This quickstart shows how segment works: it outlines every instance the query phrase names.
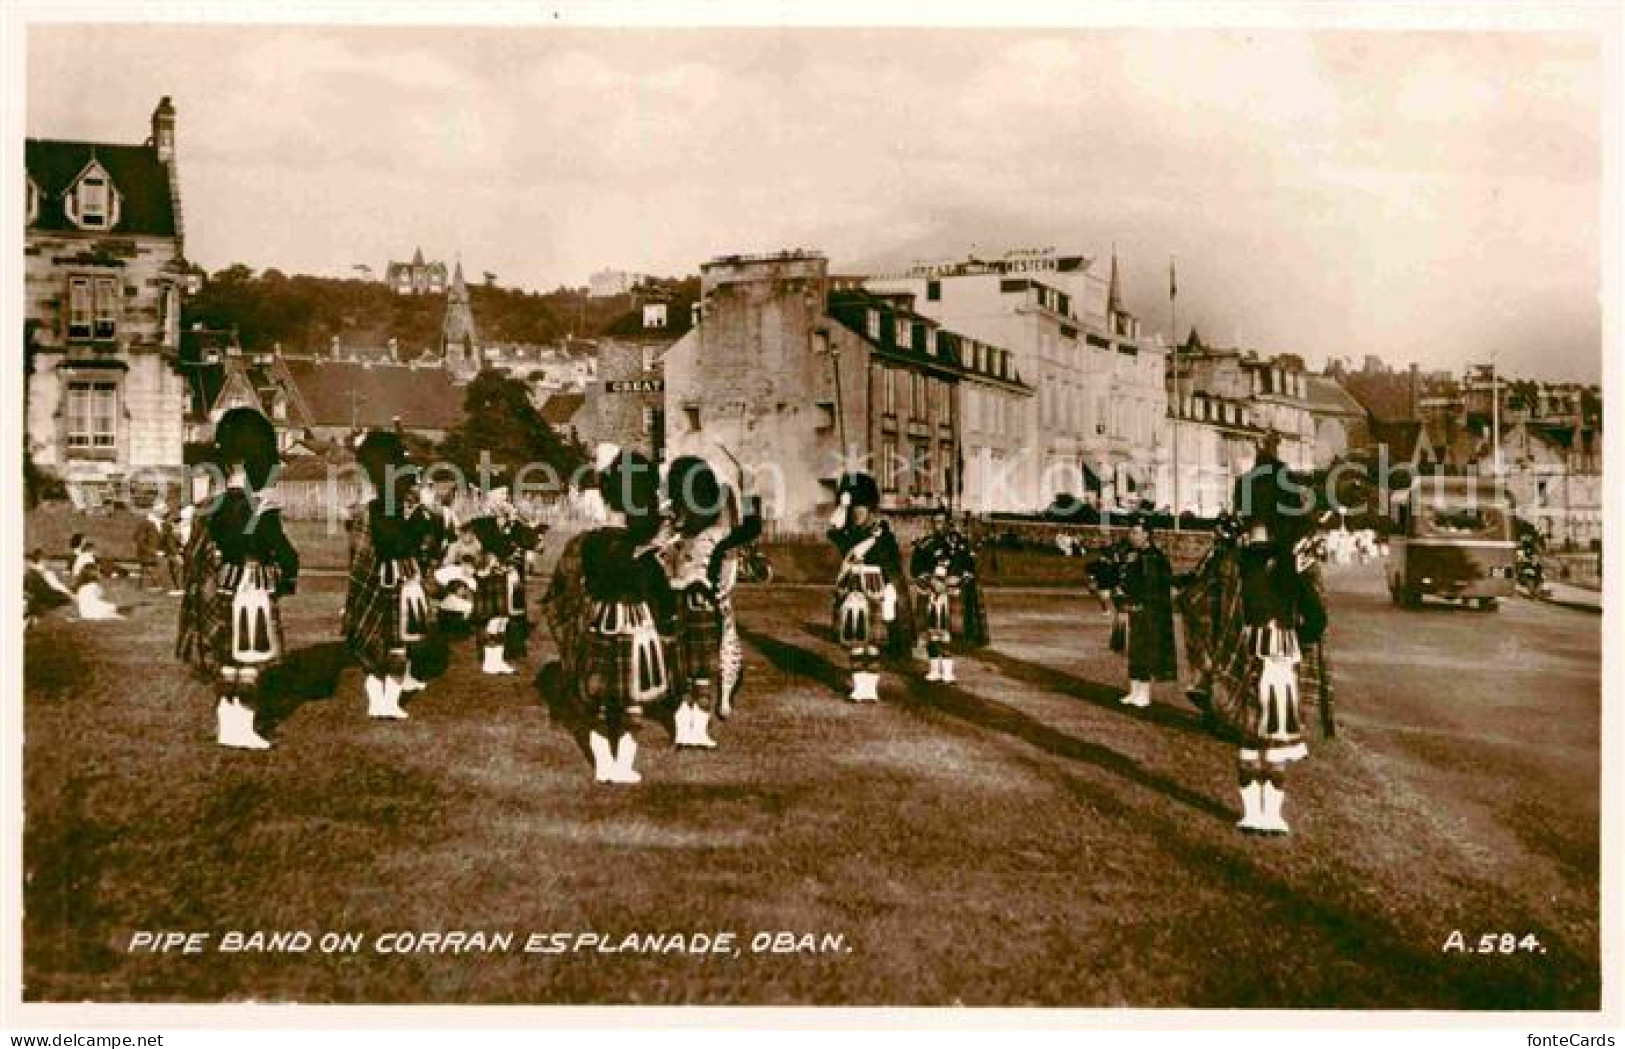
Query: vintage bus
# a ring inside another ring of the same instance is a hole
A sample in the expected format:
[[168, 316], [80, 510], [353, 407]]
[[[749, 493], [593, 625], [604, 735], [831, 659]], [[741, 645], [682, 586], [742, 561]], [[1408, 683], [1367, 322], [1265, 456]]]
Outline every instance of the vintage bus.
[[1513, 595], [1516, 581], [1516, 553], [1512, 502], [1504, 487], [1487, 477], [1419, 477], [1410, 488], [1392, 493], [1389, 516], [1391, 529], [1387, 570], [1389, 592], [1394, 604], [1409, 608], [1419, 607], [1426, 597], [1446, 598], [1492, 611], [1500, 598]]

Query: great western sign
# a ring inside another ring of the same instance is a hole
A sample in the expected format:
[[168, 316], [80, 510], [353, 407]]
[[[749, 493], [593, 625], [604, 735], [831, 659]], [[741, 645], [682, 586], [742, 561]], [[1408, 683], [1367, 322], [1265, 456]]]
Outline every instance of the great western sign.
[[611, 393], [664, 393], [665, 385], [663, 379], [648, 379], [646, 380], [610, 380], [605, 382], [605, 391]]

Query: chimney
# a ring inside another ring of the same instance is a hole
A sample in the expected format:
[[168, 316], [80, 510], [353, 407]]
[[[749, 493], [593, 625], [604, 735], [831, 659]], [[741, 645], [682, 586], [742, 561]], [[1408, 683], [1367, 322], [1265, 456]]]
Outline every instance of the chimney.
[[1412, 361], [1409, 367], [1409, 418], [1414, 421], [1419, 418], [1419, 363]]
[[175, 129], [175, 111], [169, 96], [163, 96], [152, 115], [151, 122], [152, 131], [151, 142], [157, 152], [160, 162], [167, 166], [173, 162], [175, 151], [174, 135]]
[[168, 95], [162, 97], [151, 117], [151, 144], [166, 172], [176, 241], [177, 253], [184, 258], [184, 221], [175, 143], [175, 127], [176, 113]]

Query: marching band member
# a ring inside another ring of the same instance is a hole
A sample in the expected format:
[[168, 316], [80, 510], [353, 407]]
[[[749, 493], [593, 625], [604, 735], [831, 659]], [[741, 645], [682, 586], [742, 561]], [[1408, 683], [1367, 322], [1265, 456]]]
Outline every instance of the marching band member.
[[[956, 682], [953, 645], [979, 647], [988, 644], [986, 619], [976, 578], [976, 560], [970, 541], [953, 526], [948, 509], [940, 504], [932, 518], [932, 531], [915, 544], [910, 556], [910, 574], [924, 602], [924, 620], [930, 664], [926, 681]], [[960, 630], [955, 635], [953, 608], [957, 598], [960, 609]]]
[[678, 747], [714, 748], [716, 744], [706, 729], [712, 710], [721, 715], [731, 701], [730, 686], [737, 687], [738, 677], [725, 681], [724, 665], [742, 660], [737, 631], [733, 626], [732, 590], [738, 573], [736, 548], [753, 542], [761, 532], [761, 519], [753, 502], [747, 500], [741, 524], [732, 527], [725, 518], [730, 495], [703, 459], [686, 455], [671, 463], [666, 482], [667, 502], [674, 516], [675, 540], [666, 553], [670, 587], [675, 601], [674, 651], [676, 667], [674, 685], [680, 699], [675, 714], [675, 742]]
[[504, 631], [503, 657], [507, 660], [523, 660], [528, 654], [528, 644], [531, 628], [528, 593], [530, 555], [539, 549], [541, 538], [545, 528], [532, 520], [530, 516], [509, 501], [500, 506], [505, 542], [510, 552], [507, 561], [508, 622]]
[[1119, 555], [1119, 576], [1117, 584], [1117, 603], [1127, 622], [1124, 642], [1130, 690], [1119, 699], [1122, 704], [1142, 708], [1151, 706], [1153, 681], [1170, 681], [1177, 677], [1176, 654], [1173, 628], [1172, 567], [1165, 553], [1156, 546], [1144, 521], [1136, 518], [1130, 525], [1127, 549]]
[[[441, 582], [440, 574], [456, 531], [455, 514], [442, 503], [436, 485], [430, 480], [422, 480], [406, 494], [406, 523], [413, 560], [416, 565], [418, 578], [427, 596], [436, 629], [443, 618], [444, 602], [451, 597]], [[420, 691], [428, 686], [413, 674], [414, 653], [410, 650], [402, 686], [405, 692]]]
[[515, 551], [514, 535], [508, 524], [510, 509], [507, 485], [496, 482], [486, 491], [484, 511], [469, 522], [468, 531], [478, 541], [480, 550], [474, 570], [475, 586], [470, 620], [483, 654], [482, 671], [489, 675], [512, 675], [518, 672], [506, 659], [510, 644], [510, 622], [516, 611], [524, 613], [523, 581], [514, 564], [516, 556], [523, 557], [523, 551]]
[[456, 519], [450, 507], [444, 504], [435, 483], [425, 480], [415, 489], [407, 517], [413, 544], [413, 556], [427, 581], [446, 561], [448, 552], [458, 531]]
[[409, 715], [400, 705], [401, 694], [426, 687], [410, 677], [410, 647], [425, 641], [431, 628], [431, 614], [405, 498], [418, 475], [399, 436], [392, 431], [372, 431], [362, 439], [356, 454], [375, 494], [353, 517], [349, 590], [344, 610], [343, 631], [347, 645], [366, 671], [365, 688], [369, 718], [404, 719]]
[[228, 471], [226, 492], [197, 510], [186, 555], [186, 591], [180, 608], [177, 655], [214, 680], [217, 691], [217, 743], [232, 748], [263, 750], [271, 745], [255, 731], [255, 699], [265, 675], [285, 655], [279, 599], [295, 590], [299, 556], [283, 532], [280, 513], [266, 489], [279, 460], [274, 429], [264, 415], [248, 407], [228, 410], [215, 426], [215, 447], [218, 463]]
[[[580, 616], [561, 631], [561, 661], [596, 723], [588, 734], [597, 782], [623, 784], [642, 781], [634, 767], [637, 745], [627, 722], [630, 708], [658, 702], [669, 694], [670, 684], [664, 646], [656, 621], [670, 606], [670, 587], [657, 554], [671, 538], [663, 533], [656, 466], [638, 452], [622, 452], [600, 474], [600, 488], [611, 523], [582, 534], [560, 558], [559, 574], [579, 565], [581, 601], [550, 603], [550, 616]], [[550, 598], [576, 591], [575, 581], [556, 576]]]
[[838, 486], [838, 503], [826, 535], [844, 556], [836, 584], [835, 615], [837, 638], [851, 655], [852, 683], [849, 699], [855, 703], [878, 702], [878, 671], [877, 620], [886, 623], [888, 650], [908, 649], [898, 607], [903, 572], [899, 547], [888, 522], [877, 516], [879, 489], [873, 477], [863, 473], [844, 474]]
[[1326, 625], [1326, 612], [1311, 578], [1316, 558], [1314, 520], [1306, 507], [1293, 508], [1281, 498], [1291, 487], [1289, 474], [1268, 442], [1260, 448], [1256, 467], [1237, 481], [1236, 502], [1244, 511], [1245, 540], [1237, 555], [1241, 604], [1248, 660], [1238, 757], [1238, 773], [1244, 813], [1237, 826], [1244, 831], [1283, 836], [1290, 830], [1283, 817], [1285, 766], [1308, 756], [1302, 730], [1299, 673], [1303, 648], [1319, 643]]

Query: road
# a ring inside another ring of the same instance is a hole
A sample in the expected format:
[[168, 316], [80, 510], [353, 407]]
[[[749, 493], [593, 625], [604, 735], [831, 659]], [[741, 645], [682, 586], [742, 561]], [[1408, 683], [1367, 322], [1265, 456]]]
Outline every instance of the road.
[[[1176, 687], [1160, 685], [1147, 712], [1120, 707], [1122, 664], [1106, 650], [1107, 621], [1088, 597], [1072, 593], [992, 592], [993, 649], [962, 660], [955, 687], [888, 672], [877, 707], [843, 702], [844, 659], [830, 637], [827, 592], [791, 587], [742, 592], [747, 691], [713, 754], [675, 752], [658, 723], [640, 727], [640, 788], [594, 788], [572, 719], [540, 702], [526, 677], [485, 679], [461, 646], [446, 677], [412, 702], [410, 722], [368, 722], [356, 673], [334, 641], [340, 582], [312, 579], [285, 610], [299, 681], [268, 716], [272, 752], [224, 753], [210, 743], [209, 693], [170, 661], [175, 601], [144, 595], [128, 620], [105, 625], [52, 620], [28, 632], [25, 669], [25, 998], [51, 1000], [566, 1002], [1583, 1010], [1597, 1006], [1599, 617], [1515, 600], [1496, 613], [1390, 608], [1374, 567], [1331, 571], [1332, 648], [1341, 730], [1291, 773], [1285, 839], [1241, 836], [1232, 750], [1206, 733]], [[333, 931], [363, 935], [430, 930], [600, 931], [785, 930], [842, 936], [839, 953], [710, 961], [643, 955], [600, 957], [214, 954], [153, 958], [126, 950], [132, 931], [145, 929]], [[1531, 949], [1481, 955], [1447, 950], [1455, 932], [1475, 947], [1484, 934], [1511, 933]]]

